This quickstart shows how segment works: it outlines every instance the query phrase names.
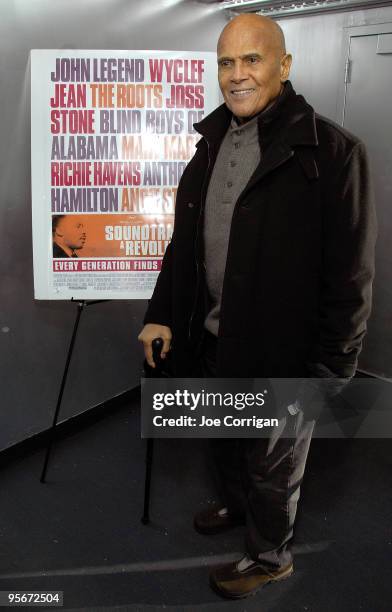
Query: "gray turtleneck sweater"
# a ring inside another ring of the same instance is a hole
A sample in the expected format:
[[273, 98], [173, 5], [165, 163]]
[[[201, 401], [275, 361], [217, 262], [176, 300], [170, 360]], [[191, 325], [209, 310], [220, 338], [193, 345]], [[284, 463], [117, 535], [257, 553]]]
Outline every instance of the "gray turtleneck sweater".
[[241, 193], [246, 186], [259, 163], [261, 157], [258, 133], [258, 115], [248, 122], [242, 125], [238, 125], [234, 117], [220, 147], [210, 180], [206, 199], [204, 225], [204, 258], [206, 269], [206, 278], [211, 307], [205, 321], [205, 328], [217, 337], [218, 333], [222, 290], [227, 254], [232, 217], [235, 205]]

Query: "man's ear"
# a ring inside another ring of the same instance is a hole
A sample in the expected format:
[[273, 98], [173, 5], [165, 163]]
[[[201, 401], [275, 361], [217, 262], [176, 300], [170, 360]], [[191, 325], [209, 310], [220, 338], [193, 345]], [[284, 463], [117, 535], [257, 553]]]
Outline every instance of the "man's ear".
[[281, 58], [280, 73], [280, 79], [282, 83], [288, 80], [291, 66], [292, 62], [292, 58], [291, 54], [286, 54]]

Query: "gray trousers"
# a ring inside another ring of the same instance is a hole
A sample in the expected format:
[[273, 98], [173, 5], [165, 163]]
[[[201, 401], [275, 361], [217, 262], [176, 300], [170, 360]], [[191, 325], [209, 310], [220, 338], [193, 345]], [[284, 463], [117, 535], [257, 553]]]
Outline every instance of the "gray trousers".
[[[246, 517], [246, 549], [250, 556], [268, 569], [275, 570], [286, 566], [292, 562], [292, 554], [290, 548], [301, 485], [315, 421], [306, 419], [302, 410], [295, 415], [288, 414], [279, 420], [279, 428], [275, 428], [269, 438], [211, 439], [218, 486], [222, 504], [228, 508], [230, 514]], [[202, 354], [203, 373], [205, 377], [216, 377], [216, 341], [210, 334], [206, 334]]]

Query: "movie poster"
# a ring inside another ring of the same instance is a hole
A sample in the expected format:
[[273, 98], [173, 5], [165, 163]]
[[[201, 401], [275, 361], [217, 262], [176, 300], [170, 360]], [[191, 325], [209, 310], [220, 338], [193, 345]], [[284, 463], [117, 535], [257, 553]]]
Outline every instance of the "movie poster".
[[199, 136], [192, 127], [219, 104], [215, 53], [151, 51], [110, 51], [32, 50], [31, 55], [31, 97], [32, 208], [35, 299], [146, 299], [151, 296], [165, 250], [172, 236], [177, 186], [187, 163], [193, 155]]

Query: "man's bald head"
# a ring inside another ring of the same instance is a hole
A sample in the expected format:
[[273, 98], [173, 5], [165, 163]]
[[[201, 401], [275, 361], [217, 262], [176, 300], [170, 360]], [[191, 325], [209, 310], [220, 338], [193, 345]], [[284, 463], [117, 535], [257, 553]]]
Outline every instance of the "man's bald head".
[[284, 35], [279, 25], [271, 19], [260, 15], [252, 14], [243, 14], [236, 17], [227, 24], [219, 37], [217, 50], [218, 54], [219, 82], [226, 104], [236, 117], [243, 121], [257, 114], [272, 105], [283, 89], [283, 83], [288, 79], [291, 63], [291, 55], [286, 54]]
[[277, 53], [282, 55], [286, 53], [285, 37], [281, 28], [275, 21], [268, 17], [252, 13], [238, 15], [234, 18], [224, 27], [218, 40], [218, 56], [219, 54], [219, 46], [222, 38], [225, 34], [233, 32], [235, 34], [238, 30], [247, 29], [254, 29], [258, 31], [260, 36], [268, 40], [272, 48], [276, 49]]

